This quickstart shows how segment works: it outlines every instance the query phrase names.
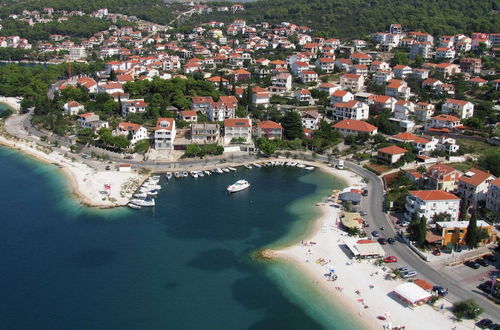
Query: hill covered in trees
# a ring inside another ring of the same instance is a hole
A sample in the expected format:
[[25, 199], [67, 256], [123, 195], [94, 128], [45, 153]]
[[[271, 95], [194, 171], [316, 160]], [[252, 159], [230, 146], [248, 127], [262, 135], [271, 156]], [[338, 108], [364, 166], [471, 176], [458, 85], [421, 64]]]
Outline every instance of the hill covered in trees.
[[[500, 32], [500, 3], [496, 0], [456, 0], [452, 1], [446, 0], [260, 0], [255, 2], [245, 3], [246, 10], [233, 15], [226, 13], [216, 13], [203, 16], [203, 21], [218, 20], [226, 22], [236, 18], [246, 19], [250, 23], [266, 21], [270, 23], [279, 23], [285, 21], [310, 27], [324, 35], [345, 38], [359, 37], [373, 32], [386, 30], [391, 23], [401, 23], [406, 29], [419, 30], [436, 35], [478, 32]], [[194, 20], [199, 20], [197, 16], [193, 16]]]

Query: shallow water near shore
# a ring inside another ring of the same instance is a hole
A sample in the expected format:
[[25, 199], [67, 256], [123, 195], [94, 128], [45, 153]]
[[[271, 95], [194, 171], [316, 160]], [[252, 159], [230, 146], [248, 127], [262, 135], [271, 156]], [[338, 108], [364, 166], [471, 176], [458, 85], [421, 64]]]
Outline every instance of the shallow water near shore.
[[[282, 262], [269, 263], [252, 261], [252, 252], [262, 247], [285, 245], [296, 240], [309, 228], [309, 220], [320, 215], [313, 205], [333, 189], [341, 187], [340, 182], [319, 171], [309, 172], [295, 168], [267, 168], [248, 170], [240, 167], [237, 172], [195, 179], [162, 180], [162, 189], [155, 208], [136, 211], [124, 208], [112, 210], [94, 210], [81, 207], [73, 198], [61, 172], [54, 166], [40, 163], [11, 150], [0, 148], [0, 205], [2, 212], [0, 219], [0, 267], [2, 271], [0, 278], [0, 329], [323, 329], [359, 328], [342, 309], [332, 309], [309, 282], [289, 265]], [[231, 195], [224, 194], [224, 188], [241, 177], [252, 183], [250, 189]]]

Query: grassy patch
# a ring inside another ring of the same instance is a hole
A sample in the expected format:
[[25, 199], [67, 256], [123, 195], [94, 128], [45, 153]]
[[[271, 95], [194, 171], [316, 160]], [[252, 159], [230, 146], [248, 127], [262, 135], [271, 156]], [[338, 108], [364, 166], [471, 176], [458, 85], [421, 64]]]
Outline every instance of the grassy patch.
[[459, 145], [461, 150], [467, 153], [477, 154], [482, 156], [483, 155], [488, 154], [494, 151], [499, 147], [490, 145], [485, 142], [465, 139], [459, 138], [457, 138], [456, 141], [458, 145]]
[[472, 167], [476, 165], [472, 162], [461, 162], [459, 163], [450, 163], [446, 164], [460, 171], [465, 173], [466, 172]]

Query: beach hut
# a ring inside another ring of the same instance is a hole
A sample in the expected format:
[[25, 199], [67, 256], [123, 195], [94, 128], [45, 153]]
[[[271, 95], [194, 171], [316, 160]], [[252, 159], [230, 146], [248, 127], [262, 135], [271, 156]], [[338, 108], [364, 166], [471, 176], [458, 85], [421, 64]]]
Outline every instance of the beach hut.
[[425, 290], [416, 284], [414, 283], [404, 283], [395, 288], [394, 292], [397, 298], [409, 305], [414, 306], [422, 304], [428, 301], [432, 297], [431, 293]]

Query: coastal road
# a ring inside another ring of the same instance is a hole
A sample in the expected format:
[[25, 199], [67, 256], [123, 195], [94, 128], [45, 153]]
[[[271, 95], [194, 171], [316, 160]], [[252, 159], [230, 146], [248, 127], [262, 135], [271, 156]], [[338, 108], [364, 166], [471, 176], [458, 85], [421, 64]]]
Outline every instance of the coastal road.
[[[449, 294], [446, 299], [452, 302], [474, 298], [483, 309], [485, 314], [481, 317], [488, 317], [496, 322], [500, 322], [500, 308], [492, 302], [481, 295], [465, 289], [457, 282], [443, 275], [430, 266], [413, 252], [405, 243], [399, 241], [394, 245], [384, 245], [383, 247], [387, 254], [396, 256], [398, 259], [398, 264], [409, 266], [418, 272], [418, 278], [423, 278], [432, 283], [449, 289]], [[386, 213], [383, 212], [384, 208], [384, 190], [382, 180], [375, 174], [353, 163], [346, 162], [345, 166], [354, 172], [369, 180], [367, 188], [369, 192], [368, 196], [363, 198], [361, 205], [362, 209], [368, 212], [367, 220], [370, 225], [370, 232], [384, 226], [384, 230], [380, 231], [383, 237], [396, 237], [398, 236], [395, 230], [389, 223]]]

